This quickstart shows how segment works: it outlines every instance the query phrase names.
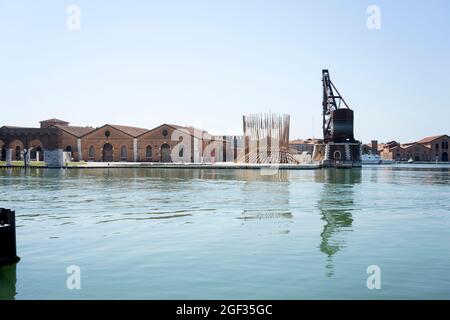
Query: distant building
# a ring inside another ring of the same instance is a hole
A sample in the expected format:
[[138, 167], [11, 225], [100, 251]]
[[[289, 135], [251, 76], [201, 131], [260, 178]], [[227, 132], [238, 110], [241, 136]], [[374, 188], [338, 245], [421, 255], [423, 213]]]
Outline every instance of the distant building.
[[51, 119], [40, 121], [40, 128], [44, 129], [52, 126], [69, 126], [69, 122], [68, 122], [54, 118], [52, 119]]
[[378, 145], [378, 141], [376, 140], [372, 140], [370, 144], [363, 144], [362, 147], [362, 154], [380, 155], [380, 151]]
[[449, 135], [440, 135], [436, 136], [427, 137], [417, 142], [431, 149], [431, 160], [435, 160], [439, 161], [448, 162], [449, 160], [449, 146], [448, 146], [450, 139]]
[[323, 141], [322, 139], [313, 139], [309, 138], [304, 140], [302, 139], [293, 140], [289, 142], [289, 149], [290, 149], [292, 153], [300, 154], [304, 152], [308, 152], [307, 153], [312, 155], [312, 154], [314, 150], [314, 145], [320, 143], [324, 142]]
[[450, 139], [449, 135], [441, 135], [437, 136], [427, 137], [415, 142], [401, 144], [395, 141], [391, 141], [383, 145], [383, 147], [380, 153], [382, 158], [385, 159], [399, 161], [407, 161], [411, 159], [415, 161], [437, 161], [448, 162], [448, 143]]

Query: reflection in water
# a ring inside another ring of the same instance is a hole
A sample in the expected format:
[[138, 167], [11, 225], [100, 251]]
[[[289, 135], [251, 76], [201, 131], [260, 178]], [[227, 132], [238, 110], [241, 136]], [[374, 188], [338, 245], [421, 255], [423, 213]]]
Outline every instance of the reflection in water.
[[238, 217], [238, 219], [242, 219], [246, 220], [253, 219], [291, 219], [293, 214], [289, 211], [284, 212], [279, 210], [275, 210], [271, 209], [272, 210], [244, 210], [241, 217]]
[[89, 176], [97, 181], [103, 179], [107, 185], [112, 180], [116, 180], [120, 181], [126, 179], [127, 181], [134, 180], [156, 179], [164, 181], [170, 181], [174, 182], [179, 181], [198, 180], [224, 180], [249, 181], [265, 181], [278, 182], [289, 181], [292, 172], [288, 170], [265, 171], [257, 169], [240, 170], [218, 169], [207, 168], [203, 169], [185, 169], [173, 168], [169, 169], [149, 168], [137, 168], [129, 169], [120, 170], [116, 169], [100, 169], [78, 170], [67, 170], [67, 175], [70, 175], [70, 178], [85, 178]]
[[321, 219], [325, 221], [324, 229], [321, 235], [322, 240], [319, 247], [321, 252], [325, 253], [328, 257], [326, 266], [327, 272], [327, 276], [331, 276], [334, 274], [333, 267], [333, 256], [346, 246], [345, 241], [339, 233], [342, 231], [350, 231], [351, 229], [353, 220], [351, 211], [354, 210], [354, 193], [353, 189], [354, 185], [361, 182], [361, 170], [355, 169], [350, 170], [346, 169], [328, 169], [316, 171], [316, 182], [323, 183], [323, 189], [318, 203], [318, 207], [322, 215]]
[[[0, 269], [0, 299], [74, 299], [74, 293], [66, 289], [61, 263], [72, 261], [89, 269], [89, 290], [83, 290], [78, 297], [84, 299], [152, 299], [257, 298], [261, 299], [374, 298], [361, 280], [361, 266], [385, 261], [401, 286], [381, 291], [382, 298], [423, 298], [426, 292], [430, 298], [449, 298], [450, 275], [446, 271], [449, 266], [450, 247], [446, 243], [450, 226], [449, 178], [448, 171], [402, 170], [378, 165], [375, 169], [351, 170], [279, 171], [277, 175], [264, 175], [258, 170], [110, 169], [32, 170], [27, 175], [0, 170], [0, 206], [16, 208], [21, 254], [27, 256], [17, 268], [17, 285], [14, 270]], [[381, 244], [367, 256], [365, 251], [373, 243], [375, 231], [388, 245]], [[418, 275], [412, 284], [405, 271], [410, 268], [409, 273]], [[397, 223], [383, 223], [392, 218]], [[345, 277], [337, 276], [345, 269]]]
[[14, 300], [16, 295], [16, 264], [12, 264], [14, 265], [4, 266], [6, 267], [0, 267], [0, 300]]
[[241, 216], [237, 218], [244, 221], [259, 220], [272, 220], [277, 224], [282, 222], [281, 230], [276, 231], [277, 234], [288, 234], [290, 231], [284, 222], [291, 222], [293, 216], [291, 211], [289, 202], [290, 194], [289, 190], [290, 186], [290, 171], [280, 170], [276, 171], [244, 170], [246, 171], [236, 172], [238, 174], [243, 174], [246, 179], [243, 185], [243, 208]]

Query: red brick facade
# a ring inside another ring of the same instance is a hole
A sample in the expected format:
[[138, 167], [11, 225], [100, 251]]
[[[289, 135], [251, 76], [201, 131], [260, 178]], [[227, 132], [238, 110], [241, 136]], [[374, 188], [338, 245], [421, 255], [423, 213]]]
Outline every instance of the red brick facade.
[[[8, 156], [10, 160], [23, 160], [25, 150], [30, 150], [29, 154], [30, 160], [42, 160], [44, 150], [64, 150], [69, 160], [78, 161], [118, 162], [120, 161], [135, 162], [204, 162], [225, 161], [225, 155], [229, 156], [228, 162], [236, 159], [236, 155], [228, 154], [235, 149], [229, 142], [217, 137], [213, 137], [206, 132], [195, 128], [166, 124], [162, 125], [150, 130], [143, 128], [108, 124], [98, 128], [70, 126], [68, 122], [56, 119], [41, 121], [40, 128], [26, 128], [5, 126], [0, 128], [0, 161], [5, 161]], [[417, 142], [406, 144], [400, 144], [394, 141], [384, 144], [380, 150], [381, 158], [401, 161], [406, 161], [410, 159], [417, 161], [448, 161], [449, 146], [450, 138], [447, 134], [425, 138]], [[366, 151], [379, 149], [373, 143]], [[339, 154], [343, 155], [344, 150], [338, 150]], [[291, 142], [291, 147], [296, 143]]]
[[[116, 162], [122, 161], [131, 162], [196, 162], [201, 161], [204, 149], [208, 151], [208, 160], [215, 151], [211, 151], [211, 146], [223, 146], [222, 140], [211, 143], [214, 139], [204, 131], [189, 127], [183, 127], [174, 125], [164, 124], [151, 130], [127, 126], [108, 124], [98, 128], [69, 126], [68, 122], [56, 119], [41, 121], [41, 128], [28, 129], [15, 127], [2, 127], [0, 134], [0, 147], [3, 161], [6, 157], [6, 150], [10, 150], [10, 160], [23, 160], [25, 150], [31, 149], [31, 160], [42, 160], [43, 149], [58, 149], [66, 152], [67, 161], [83, 161]], [[50, 136], [52, 143], [47, 143]]]
[[448, 158], [450, 137], [447, 135], [428, 137], [413, 143], [405, 144], [400, 144], [394, 141], [388, 143], [382, 148], [381, 155], [383, 159], [402, 161], [407, 161], [411, 159], [414, 161], [434, 161], [449, 162]]
[[116, 161], [133, 161], [133, 136], [130, 135], [109, 125], [102, 126], [81, 137], [81, 142], [82, 160], [87, 161], [107, 161], [111, 162]]

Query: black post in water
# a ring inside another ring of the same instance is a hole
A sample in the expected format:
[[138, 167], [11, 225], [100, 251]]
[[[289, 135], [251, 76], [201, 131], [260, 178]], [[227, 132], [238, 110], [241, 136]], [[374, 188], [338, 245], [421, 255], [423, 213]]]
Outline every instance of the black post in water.
[[17, 255], [16, 244], [15, 215], [15, 211], [8, 209], [0, 208], [0, 267], [11, 264], [17, 263], [20, 259]]

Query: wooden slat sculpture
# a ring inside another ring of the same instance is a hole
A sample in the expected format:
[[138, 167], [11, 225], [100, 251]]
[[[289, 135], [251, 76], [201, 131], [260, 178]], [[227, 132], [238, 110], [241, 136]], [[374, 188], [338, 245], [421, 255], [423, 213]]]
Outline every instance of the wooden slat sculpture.
[[269, 113], [267, 114], [253, 114], [243, 116], [244, 146], [244, 156], [238, 160], [238, 162], [253, 163], [270, 163], [274, 164], [287, 163], [298, 163], [289, 151], [289, 134], [290, 116], [286, 114], [275, 114]]

